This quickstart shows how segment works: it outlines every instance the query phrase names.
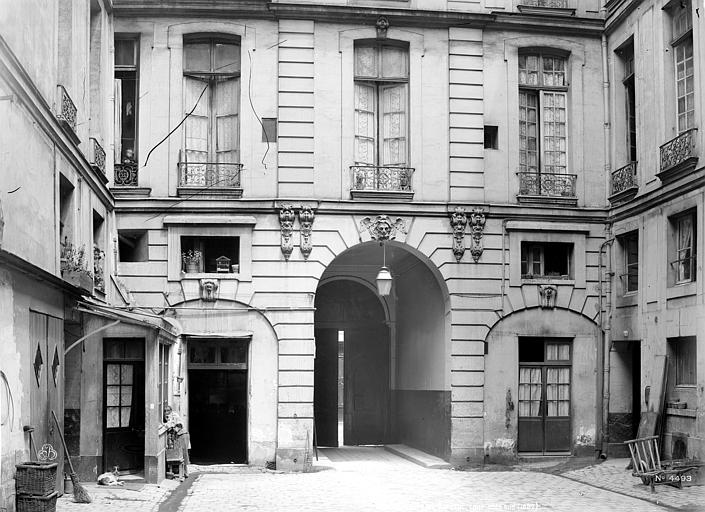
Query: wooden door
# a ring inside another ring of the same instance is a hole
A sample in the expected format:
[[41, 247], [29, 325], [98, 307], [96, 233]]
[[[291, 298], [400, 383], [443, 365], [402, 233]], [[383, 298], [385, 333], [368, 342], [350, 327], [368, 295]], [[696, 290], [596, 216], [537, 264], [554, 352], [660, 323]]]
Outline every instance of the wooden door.
[[[63, 493], [63, 468], [64, 454], [59, 432], [52, 415], [52, 411], [62, 424], [63, 412], [63, 320], [41, 313], [30, 311], [29, 317], [30, 325], [29, 333], [32, 358], [32, 381], [30, 397], [31, 405], [30, 421], [34, 431], [32, 436], [34, 441], [30, 458], [36, 460], [38, 451], [41, 458], [47, 458], [59, 464], [55, 489]], [[43, 445], [51, 445], [48, 449], [42, 450]]]
[[338, 360], [338, 329], [333, 328], [315, 329], [316, 353], [314, 371], [314, 411], [316, 434], [316, 441], [318, 446], [339, 446], [338, 431], [338, 391], [339, 383]]
[[344, 440], [346, 445], [384, 444], [389, 436], [390, 371], [389, 346], [389, 331], [385, 324], [374, 326], [345, 330], [345, 411]]

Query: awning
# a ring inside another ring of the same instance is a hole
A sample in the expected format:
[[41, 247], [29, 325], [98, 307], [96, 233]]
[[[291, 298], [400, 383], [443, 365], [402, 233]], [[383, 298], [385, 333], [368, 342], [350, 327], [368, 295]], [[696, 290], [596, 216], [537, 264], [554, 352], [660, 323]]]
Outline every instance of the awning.
[[181, 332], [181, 328], [179, 322], [174, 319], [162, 317], [161, 316], [136, 310], [129, 311], [116, 308], [109, 305], [98, 302], [88, 298], [79, 301], [74, 309], [77, 311], [121, 322], [145, 327], [158, 330], [164, 336], [171, 341], [176, 342]]

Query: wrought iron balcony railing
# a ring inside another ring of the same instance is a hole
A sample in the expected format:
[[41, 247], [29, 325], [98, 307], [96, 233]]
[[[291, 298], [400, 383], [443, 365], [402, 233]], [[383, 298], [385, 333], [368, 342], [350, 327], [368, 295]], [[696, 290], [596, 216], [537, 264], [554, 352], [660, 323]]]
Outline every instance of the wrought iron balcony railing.
[[184, 162], [178, 163], [179, 171], [179, 179], [178, 183], [180, 188], [238, 189], [241, 185], [241, 172], [244, 164], [236, 163]]
[[138, 187], [138, 167], [137, 163], [116, 163], [114, 166], [114, 186], [119, 187]]
[[77, 108], [66, 90], [62, 85], [58, 85], [58, 92], [57, 119], [63, 124], [71, 129], [75, 134], [77, 126]]
[[637, 162], [630, 162], [630, 163], [612, 172], [611, 179], [611, 196], [614, 196], [630, 190], [638, 188], [637, 171]]
[[91, 137], [89, 140], [89, 153], [88, 158], [89, 162], [95, 169], [100, 170], [104, 174], [106, 173], [105, 166], [106, 155], [104, 150], [101, 146], [96, 139]]
[[520, 185], [519, 192], [519, 196], [528, 196], [552, 198], [565, 198], [572, 199], [576, 198], [576, 185], [577, 175], [569, 174], [536, 173], [526, 172], [519, 172]]
[[355, 166], [351, 166], [352, 178], [352, 191], [412, 192], [412, 178], [415, 168], [396, 166], [384, 166], [359, 165]]
[[520, 5], [530, 6], [537, 7], [560, 8], [568, 8], [568, 0], [521, 0]]
[[660, 169], [659, 178], [668, 177], [683, 170], [694, 168], [698, 158], [696, 144], [696, 140], [697, 128], [692, 128], [680, 134], [660, 147]]

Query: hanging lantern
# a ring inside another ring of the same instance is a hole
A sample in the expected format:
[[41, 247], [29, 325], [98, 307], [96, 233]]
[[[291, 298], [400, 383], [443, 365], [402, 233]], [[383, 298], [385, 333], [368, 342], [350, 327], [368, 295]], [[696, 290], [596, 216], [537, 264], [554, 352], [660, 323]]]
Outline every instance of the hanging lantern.
[[391, 291], [393, 278], [390, 272], [386, 266], [383, 266], [380, 270], [376, 278], [377, 289], [380, 296], [388, 296]]

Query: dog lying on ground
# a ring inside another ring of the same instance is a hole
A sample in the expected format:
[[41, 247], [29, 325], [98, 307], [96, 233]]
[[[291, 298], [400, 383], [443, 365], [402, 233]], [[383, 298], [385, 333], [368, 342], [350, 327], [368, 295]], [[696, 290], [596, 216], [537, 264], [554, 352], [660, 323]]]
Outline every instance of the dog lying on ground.
[[99, 485], [112, 486], [123, 486], [124, 482], [118, 480], [119, 473], [114, 471], [112, 472], [107, 472], [102, 474], [98, 476], [97, 481]]

